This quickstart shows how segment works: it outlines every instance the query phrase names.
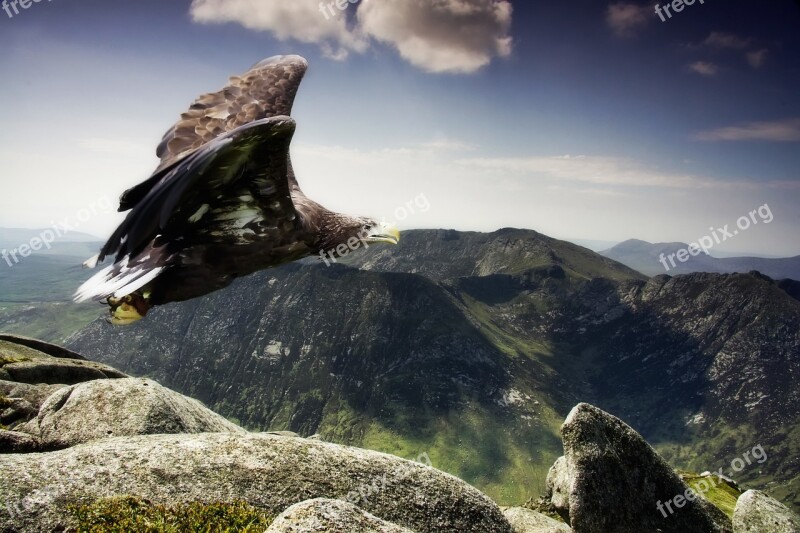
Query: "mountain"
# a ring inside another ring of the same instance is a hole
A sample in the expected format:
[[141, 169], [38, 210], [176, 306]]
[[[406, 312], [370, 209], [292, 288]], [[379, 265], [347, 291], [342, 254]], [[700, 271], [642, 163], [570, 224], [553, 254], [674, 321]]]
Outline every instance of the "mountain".
[[651, 276], [662, 274], [677, 275], [697, 272], [728, 273], [758, 271], [774, 279], [789, 279], [800, 280], [800, 256], [788, 258], [737, 257], [717, 258], [702, 252], [695, 256], [686, 254], [687, 260], [682, 263], [675, 255], [670, 261], [669, 256], [681, 250], [689, 250], [688, 244], [678, 242], [653, 244], [642, 240], [632, 239], [623, 242], [609, 249], [599, 252], [604, 256], [620, 262], [638, 271]]
[[70, 338], [68, 347], [132, 375], [150, 377], [205, 404], [251, 429], [287, 430], [404, 456], [423, 449], [440, 468], [462, 477], [502, 503], [518, 502], [542, 492], [547, 469], [560, 453], [558, 427], [571, 406], [583, 400], [620, 415], [643, 433], [676, 467], [713, 472], [759, 442], [771, 454], [768, 463], [736, 473], [737, 478], [797, 506], [800, 501], [799, 429], [800, 311], [796, 285], [754, 274], [696, 274], [648, 279], [632, 269], [580, 247], [525, 230], [505, 229], [489, 234], [444, 230], [407, 232], [397, 248], [373, 248], [346, 258], [348, 265], [292, 264], [238, 280], [230, 287], [200, 299], [155, 309], [147, 319], [126, 328], [113, 328], [100, 319]]
[[[32, 250], [30, 257], [53, 255], [76, 257], [82, 257], [82, 261], [96, 254], [102, 244], [102, 240], [96, 236], [76, 231], [68, 231], [60, 235], [61, 228], [56, 225], [56, 228], [34, 229], [10, 228], [0, 228], [0, 251], [16, 252], [23, 246], [30, 246], [32, 241], [37, 249]], [[5, 255], [0, 262], [0, 266], [15, 266], [25, 261], [28, 257], [24, 258], [19, 255]], [[36, 244], [36, 240], [41, 241], [41, 244]]]

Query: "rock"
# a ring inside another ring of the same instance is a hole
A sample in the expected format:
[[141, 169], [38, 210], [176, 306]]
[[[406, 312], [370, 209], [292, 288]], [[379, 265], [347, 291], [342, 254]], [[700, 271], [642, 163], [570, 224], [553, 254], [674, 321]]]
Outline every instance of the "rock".
[[168, 389], [149, 379], [127, 378], [96, 380], [63, 388], [54, 393], [43, 403], [36, 418], [17, 428], [39, 438], [47, 448], [65, 447], [109, 437], [153, 434], [206, 433], [226, 432], [241, 433], [246, 431], [206, 408], [198, 401], [186, 397]]
[[570, 473], [567, 467], [566, 458], [562, 456], [556, 460], [553, 466], [549, 470], [546, 478], [546, 482], [548, 489], [548, 496], [551, 503], [560, 516], [568, 520], [569, 514], [569, 488], [571, 482], [569, 478]]
[[199, 501], [229, 502], [238, 499], [277, 515], [296, 503], [315, 498], [345, 499], [377, 517], [420, 533], [479, 531], [483, 533], [511, 533], [511, 527], [496, 504], [483, 494], [459, 479], [430, 467], [386, 454], [311, 440], [263, 434], [218, 433], [191, 435], [150, 435], [104, 439], [49, 453], [0, 455], [0, 499], [9, 503], [0, 509], [0, 531], [12, 529], [23, 532], [37, 532], [76, 526], [68, 505], [128, 494], [159, 504], [171, 505]]
[[29, 421], [35, 417], [44, 401], [55, 392], [66, 385], [34, 385], [0, 380], [0, 398], [6, 398], [0, 405], [0, 423], [12, 429], [15, 425]]
[[43, 447], [38, 439], [28, 434], [14, 431], [0, 430], [0, 454], [13, 453], [28, 453], [41, 451]]
[[733, 533], [800, 533], [800, 517], [781, 503], [762, 492], [753, 490], [749, 490], [739, 497], [735, 508], [733, 520]]
[[302, 436], [294, 432], [288, 431], [270, 431], [265, 433], [278, 436], [290, 437], [297, 438], [295, 437], [300, 437]]
[[414, 533], [410, 530], [390, 523], [380, 519], [362, 510], [353, 504], [338, 500], [318, 498], [295, 504], [279, 515], [266, 531], [266, 533], [313, 533], [317, 532], [336, 533], [351, 533], [355, 531], [363, 533]]
[[0, 334], [0, 341], [5, 341], [30, 348], [42, 353], [56, 358], [86, 361], [84, 357], [77, 353], [63, 347], [45, 342], [40, 340], [27, 337], [9, 334]]
[[725, 514], [707, 501], [697, 496], [639, 434], [620, 420], [589, 404], [579, 404], [570, 413], [561, 429], [565, 453], [564, 460], [556, 463], [548, 476], [548, 494], [560, 515], [579, 533], [637, 533], [654, 531], [684, 533], [731, 532], [731, 522]]
[[545, 515], [532, 510], [519, 507], [512, 507], [504, 511], [504, 515], [512, 527], [514, 533], [571, 533], [572, 531], [570, 527], [562, 522], [553, 519]]
[[69, 357], [66, 355], [74, 353], [64, 349], [63, 353], [56, 350], [50, 350], [61, 355], [55, 357], [30, 346], [38, 346], [43, 349], [58, 348], [48, 344], [37, 341], [5, 335], [0, 341], [0, 380], [31, 384], [62, 384], [69, 385], [97, 379], [122, 378], [129, 376], [107, 365]]

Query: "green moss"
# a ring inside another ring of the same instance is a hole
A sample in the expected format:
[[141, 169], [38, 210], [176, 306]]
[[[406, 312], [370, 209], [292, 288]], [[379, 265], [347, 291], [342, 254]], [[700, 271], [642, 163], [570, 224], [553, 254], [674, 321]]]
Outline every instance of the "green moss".
[[723, 479], [713, 475], [706, 476], [702, 476], [698, 474], [686, 472], [679, 472], [682, 479], [696, 492], [701, 495], [711, 503], [732, 518], [737, 501], [742, 492], [738, 490]]
[[130, 532], [161, 533], [233, 533], [237, 532], [248, 533], [263, 532], [275, 518], [244, 502], [224, 503], [208, 503], [194, 502], [170, 507], [159, 505], [135, 497], [128, 496], [115, 498], [102, 499], [88, 505], [72, 506], [70, 510], [78, 522], [77, 533], [126, 533]]
[[28, 361], [31, 359], [24, 357], [19, 357], [3, 355], [0, 355], [0, 367], [10, 364]]
[[12, 406], [13, 402], [6, 397], [2, 395], [0, 395], [0, 409], [6, 408]]
[[558, 522], [566, 523], [562, 517], [557, 513], [554, 506], [551, 501], [548, 500], [543, 497], [531, 498], [521, 507], [535, 511], [548, 517]]

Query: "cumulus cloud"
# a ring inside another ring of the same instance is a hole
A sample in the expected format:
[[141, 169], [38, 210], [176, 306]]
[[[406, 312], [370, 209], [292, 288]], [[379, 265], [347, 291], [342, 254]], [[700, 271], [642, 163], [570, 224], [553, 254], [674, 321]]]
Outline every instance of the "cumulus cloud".
[[641, 6], [631, 3], [619, 2], [609, 6], [606, 13], [606, 22], [615, 34], [620, 37], [631, 37], [646, 26], [652, 15], [648, 7]]
[[373, 38], [396, 48], [402, 57], [419, 68], [431, 72], [472, 73], [485, 66], [495, 57], [508, 57], [513, 46], [510, 31], [512, 16], [511, 2], [506, 0], [376, 0], [362, 3], [358, 10], [357, 16], [361, 29]]
[[194, 23], [236, 23], [254, 31], [268, 31], [281, 40], [293, 39], [305, 43], [319, 44], [326, 56], [336, 59], [345, 59], [350, 51], [364, 51], [367, 47], [367, 42], [358, 32], [348, 30], [345, 17], [327, 17], [320, 11], [319, 2], [307, 0], [193, 0], [189, 10]]
[[696, 134], [695, 139], [705, 141], [757, 141], [780, 142], [800, 142], [800, 117], [773, 121], [751, 122], [740, 125], [721, 128]]
[[691, 72], [707, 77], [712, 77], [716, 75], [719, 70], [718, 66], [713, 63], [708, 62], [704, 61], [698, 61], [689, 65], [688, 68]]
[[310, 0], [192, 0], [190, 11], [193, 21], [201, 23], [237, 23], [251, 30], [270, 32], [281, 40], [293, 39], [301, 42], [318, 44], [326, 56], [339, 60], [345, 59], [352, 51], [363, 52], [375, 41], [391, 45], [410, 63], [428, 72], [472, 73], [489, 64], [494, 57], [509, 57], [512, 47], [511, 31], [512, 9], [510, 0], [363, 0], [349, 3], [357, 7], [356, 15], [349, 20], [338, 7], [327, 8], [329, 1]]

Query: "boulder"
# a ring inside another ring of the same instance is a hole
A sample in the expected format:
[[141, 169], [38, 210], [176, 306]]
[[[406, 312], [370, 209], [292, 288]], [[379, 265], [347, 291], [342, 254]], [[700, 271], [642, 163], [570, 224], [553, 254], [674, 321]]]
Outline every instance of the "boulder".
[[754, 490], [748, 490], [739, 497], [735, 508], [733, 520], [733, 533], [800, 533], [800, 517], [795, 513], [779, 502], [762, 492]]
[[35, 436], [49, 449], [61, 448], [108, 437], [156, 434], [171, 434], [216, 433], [221, 432], [244, 433], [244, 430], [202, 405], [199, 401], [186, 397], [168, 389], [149, 379], [125, 378], [96, 380], [59, 389], [44, 402], [35, 418], [16, 429]]
[[571, 528], [567, 525], [538, 512], [528, 509], [520, 507], [513, 507], [505, 510], [504, 515], [512, 527], [514, 533], [572, 533]]
[[[109, 366], [67, 356], [72, 353], [67, 350], [59, 351], [54, 346], [39, 342], [31, 342], [11, 336], [5, 335], [0, 341], [0, 380], [22, 383], [35, 384], [62, 384], [69, 385], [97, 379], [122, 378], [129, 376]], [[59, 355], [59, 357], [52, 356], [31, 346], [37, 346], [42, 349], [47, 349]]]
[[339, 500], [318, 498], [295, 504], [279, 515], [266, 531], [266, 533], [314, 533], [318, 532], [335, 533], [350, 533], [354, 532], [367, 533], [414, 533], [410, 530], [382, 520], [364, 511], [353, 504]]
[[0, 380], [0, 423], [13, 429], [15, 425], [27, 422], [35, 417], [44, 401], [58, 390], [66, 385], [34, 385]]
[[565, 454], [563, 460], [558, 460], [548, 475], [548, 495], [559, 513], [577, 533], [640, 533], [644, 531], [654, 531], [682, 533], [704, 533], [731, 532], [731, 520], [722, 512], [687, 486], [676, 473], [639, 434], [616, 417], [588, 404], [580, 404], [571, 411], [561, 429]]
[[33, 349], [44, 354], [61, 359], [69, 359], [85, 361], [87, 360], [81, 355], [66, 348], [33, 338], [10, 334], [0, 334], [0, 341], [4, 341]]
[[0, 454], [13, 453], [27, 453], [44, 450], [41, 443], [37, 438], [26, 433], [4, 430], [0, 430]]
[[458, 478], [424, 465], [381, 453], [305, 439], [263, 434], [218, 433], [189, 435], [150, 435], [104, 439], [46, 453], [0, 455], [0, 500], [8, 503], [0, 512], [0, 531], [10, 529], [25, 532], [38, 532], [75, 526], [69, 505], [129, 494], [158, 504], [169, 505], [200, 501], [219, 502], [243, 501], [277, 516], [293, 504], [316, 498], [345, 499], [377, 517], [420, 533], [479, 531], [483, 533], [511, 533], [511, 527], [496, 504], [483, 494]]

